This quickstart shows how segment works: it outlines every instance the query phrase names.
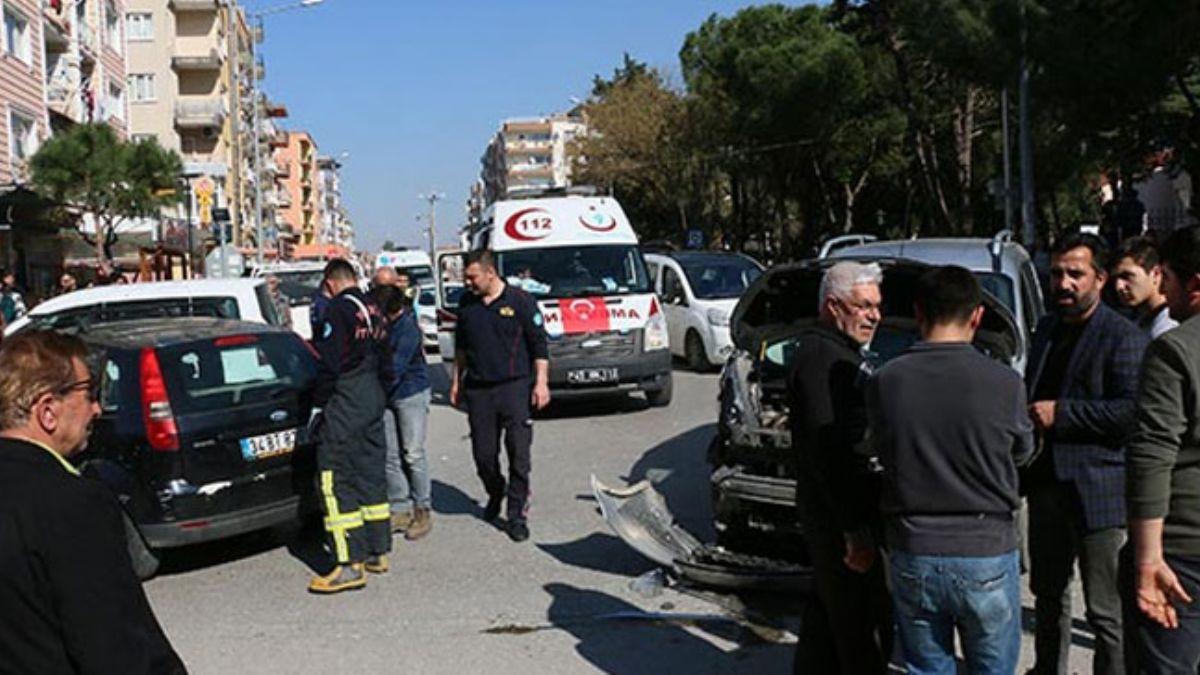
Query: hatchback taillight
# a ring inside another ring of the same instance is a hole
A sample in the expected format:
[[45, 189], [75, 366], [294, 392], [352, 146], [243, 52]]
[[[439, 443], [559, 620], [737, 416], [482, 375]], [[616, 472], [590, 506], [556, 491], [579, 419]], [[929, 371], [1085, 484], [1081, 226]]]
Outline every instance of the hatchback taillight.
[[140, 383], [143, 408], [143, 416], [148, 442], [153, 450], [163, 452], [179, 451], [179, 436], [157, 354], [153, 348], [144, 348], [140, 355]]

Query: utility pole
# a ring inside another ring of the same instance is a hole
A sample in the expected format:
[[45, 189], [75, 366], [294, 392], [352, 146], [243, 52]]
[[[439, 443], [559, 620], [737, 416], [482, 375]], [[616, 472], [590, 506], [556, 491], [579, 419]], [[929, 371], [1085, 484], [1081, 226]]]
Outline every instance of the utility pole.
[[445, 194], [435, 191], [429, 193], [420, 195], [418, 197], [429, 202], [429, 214], [427, 220], [427, 234], [429, 242], [429, 253], [431, 261], [436, 258], [436, 237], [435, 233], [436, 221], [436, 203], [445, 198]]
[[1019, 83], [1019, 137], [1020, 147], [1021, 193], [1022, 201], [1021, 208], [1022, 236], [1024, 245], [1031, 251], [1035, 243], [1036, 237], [1032, 143], [1030, 124], [1030, 97], [1029, 90], [1030, 68], [1026, 53], [1027, 31], [1024, 0], [1020, 0], [1020, 31], [1021, 49]]
[[1013, 224], [1012, 201], [1011, 149], [1011, 141], [1009, 125], [1009, 104], [1008, 87], [1003, 87], [1001, 94], [1001, 104], [1003, 151], [1003, 201], [1005, 229], [1011, 232]]

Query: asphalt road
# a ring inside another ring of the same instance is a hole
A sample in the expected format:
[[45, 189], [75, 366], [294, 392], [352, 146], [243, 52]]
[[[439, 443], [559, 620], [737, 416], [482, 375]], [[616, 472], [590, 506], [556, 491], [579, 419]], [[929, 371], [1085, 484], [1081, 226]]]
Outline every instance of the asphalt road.
[[[562, 405], [535, 424], [531, 541], [514, 545], [498, 528], [480, 520], [482, 492], [471, 461], [465, 416], [446, 406], [441, 368], [435, 365], [435, 404], [431, 415], [428, 448], [434, 483], [434, 531], [415, 544], [397, 538], [390, 574], [371, 578], [367, 589], [331, 597], [310, 596], [304, 588], [322, 554], [306, 533], [286, 528], [177, 551], [165, 558], [163, 574], [145, 584], [152, 605], [177, 650], [194, 673], [334, 673], [338, 672], [503, 673], [790, 673], [798, 601], [776, 598], [755, 623], [739, 619], [739, 599], [668, 588], [652, 598], [632, 590], [631, 581], [655, 568], [608, 531], [589, 492], [591, 474], [614, 486], [647, 478], [656, 485], [681, 523], [702, 539], [711, 537], [706, 448], [714, 429], [716, 377], [676, 371], [675, 400], [667, 409], [649, 409], [639, 398]], [[1088, 672], [1084, 650], [1074, 650], [1079, 672]], [[1027, 667], [1030, 639], [1022, 646]]]

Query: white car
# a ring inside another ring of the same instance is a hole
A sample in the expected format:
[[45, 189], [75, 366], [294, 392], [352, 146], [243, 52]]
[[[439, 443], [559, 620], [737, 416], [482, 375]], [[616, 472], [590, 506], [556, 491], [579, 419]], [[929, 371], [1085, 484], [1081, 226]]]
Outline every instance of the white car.
[[439, 345], [438, 338], [437, 307], [436, 290], [433, 286], [418, 288], [414, 304], [423, 339], [423, 347], [428, 350], [436, 349]]
[[733, 350], [729, 327], [730, 317], [741, 295], [762, 273], [763, 267], [750, 257], [741, 254], [711, 251], [682, 251], [660, 254], [646, 254], [645, 258], [651, 280], [662, 302], [667, 319], [670, 348], [673, 355], [684, 358], [692, 370], [703, 371], [724, 363]]
[[276, 313], [264, 279], [210, 279], [119, 284], [82, 289], [46, 300], [32, 309], [28, 314], [8, 325], [4, 335], [10, 336], [30, 327], [41, 329], [70, 329], [139, 318], [201, 316], [235, 319], [274, 325], [282, 323]]

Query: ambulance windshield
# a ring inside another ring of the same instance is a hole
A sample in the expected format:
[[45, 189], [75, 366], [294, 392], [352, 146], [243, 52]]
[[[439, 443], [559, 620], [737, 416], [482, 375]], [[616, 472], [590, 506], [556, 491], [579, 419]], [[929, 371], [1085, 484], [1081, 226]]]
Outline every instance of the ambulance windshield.
[[509, 283], [521, 288], [538, 298], [558, 298], [603, 295], [617, 295], [650, 293], [650, 284], [639, 249], [633, 245], [592, 245], [587, 246], [534, 248], [497, 252], [497, 262], [501, 276]]

